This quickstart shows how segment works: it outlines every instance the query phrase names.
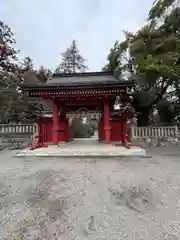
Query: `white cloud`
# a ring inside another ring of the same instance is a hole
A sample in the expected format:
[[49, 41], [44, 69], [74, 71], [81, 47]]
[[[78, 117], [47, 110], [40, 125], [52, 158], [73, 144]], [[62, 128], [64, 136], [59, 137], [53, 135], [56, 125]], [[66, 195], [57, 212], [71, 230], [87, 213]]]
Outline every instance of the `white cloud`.
[[37, 66], [43, 64], [48, 67], [55, 68], [58, 63], [60, 56], [59, 54], [65, 50], [74, 38], [78, 40], [80, 49], [82, 54], [88, 61], [88, 65], [92, 71], [100, 70], [102, 66], [106, 63], [106, 58], [110, 48], [116, 40], [124, 39], [123, 38], [122, 30], [136, 31], [146, 20], [148, 11], [154, 0], [128, 0], [124, 1], [116, 0], [76, 0], [78, 1], [70, 0], [55, 0], [51, 1], [37, 0], [26, 1], [20, 0], [10, 0], [12, 1], [3, 0], [0, 10], [1, 20], [5, 21], [12, 29], [15, 34], [18, 48], [21, 50], [21, 56], [30, 56], [34, 59]]

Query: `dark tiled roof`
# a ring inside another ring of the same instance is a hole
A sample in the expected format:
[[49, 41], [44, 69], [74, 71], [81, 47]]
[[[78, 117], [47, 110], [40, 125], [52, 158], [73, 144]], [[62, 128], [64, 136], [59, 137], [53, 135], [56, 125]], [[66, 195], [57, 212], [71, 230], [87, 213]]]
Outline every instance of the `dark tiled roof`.
[[107, 87], [129, 87], [133, 86], [133, 81], [121, 80], [113, 76], [113, 74], [108, 72], [85, 72], [87, 73], [82, 73], [62, 74], [53, 74], [51, 79], [50, 79], [45, 83], [34, 84], [34, 81], [32, 84], [28, 83], [28, 84], [25, 83], [22, 87], [25, 91], [36, 90], [49, 90], [62, 89], [60, 90], [67, 89], [85, 89]]
[[52, 86], [68, 87], [69, 86], [79, 86], [106, 85], [119, 83], [125, 81], [121, 81], [113, 76], [113, 74], [108, 72], [87, 72], [85, 73], [62, 74], [56, 74], [52, 75], [52, 78], [48, 81], [47, 81], [45, 85]]

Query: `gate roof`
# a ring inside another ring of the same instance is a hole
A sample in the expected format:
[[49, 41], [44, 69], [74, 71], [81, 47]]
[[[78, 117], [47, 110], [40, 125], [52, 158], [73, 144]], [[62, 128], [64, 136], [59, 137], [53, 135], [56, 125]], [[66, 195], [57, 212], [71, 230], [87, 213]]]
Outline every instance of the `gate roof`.
[[53, 74], [52, 76], [46, 83], [42, 84], [32, 84], [24, 85], [23, 88], [25, 90], [36, 90], [34, 89], [43, 90], [51, 90], [64, 89], [68, 90], [73, 89], [85, 89], [107, 87], [129, 87], [133, 86], [133, 81], [122, 80], [115, 77], [112, 73], [108, 72], [86, 72], [84, 73], [80, 73], [60, 74]]

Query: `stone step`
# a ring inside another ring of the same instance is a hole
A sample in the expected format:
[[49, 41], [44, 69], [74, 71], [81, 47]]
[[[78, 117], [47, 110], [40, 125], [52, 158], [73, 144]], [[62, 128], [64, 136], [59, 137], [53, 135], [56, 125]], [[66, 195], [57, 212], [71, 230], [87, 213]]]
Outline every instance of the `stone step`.
[[17, 153], [18, 157], [22, 156], [47, 157], [114, 157], [133, 156], [137, 156], [135, 157], [142, 156], [146, 156], [146, 150], [139, 147], [132, 147], [128, 149], [124, 147], [117, 147], [110, 145], [106, 146], [105, 144], [96, 144], [96, 146], [86, 145], [82, 146], [76, 145], [72, 146], [72, 144], [66, 144], [68, 145], [58, 146], [49, 146], [45, 148], [42, 148], [36, 149], [32, 151], [28, 149], [25, 149]]

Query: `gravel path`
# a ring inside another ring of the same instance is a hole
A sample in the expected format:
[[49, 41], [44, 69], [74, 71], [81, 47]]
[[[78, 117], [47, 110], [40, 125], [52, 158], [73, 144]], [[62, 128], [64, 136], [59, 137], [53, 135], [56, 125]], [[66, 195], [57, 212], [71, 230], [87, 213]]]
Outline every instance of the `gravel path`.
[[171, 240], [180, 239], [180, 162], [179, 157], [156, 157], [144, 159], [88, 159], [48, 159], [12, 158], [13, 152], [3, 152], [0, 157], [0, 239], [17, 240], [35, 240], [40, 239], [56, 240], [99, 239], [104, 240], [129, 239], [133, 240], [166, 239]]

